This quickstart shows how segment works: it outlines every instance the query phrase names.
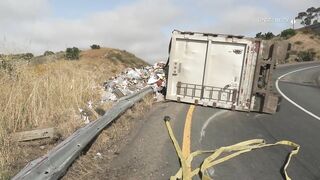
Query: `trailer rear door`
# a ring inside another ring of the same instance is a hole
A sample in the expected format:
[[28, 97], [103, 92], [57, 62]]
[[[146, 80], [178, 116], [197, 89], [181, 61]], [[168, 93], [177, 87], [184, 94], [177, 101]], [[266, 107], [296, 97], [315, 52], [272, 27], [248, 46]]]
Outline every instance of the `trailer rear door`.
[[[179, 82], [187, 82], [190, 88], [193, 85], [197, 85], [201, 86], [203, 80], [203, 72], [205, 64], [207, 45], [207, 41], [194, 40], [186, 39], [177, 39], [176, 44], [174, 63], [176, 63], [174, 72], [175, 71], [177, 75], [178, 73], [176, 81]], [[200, 98], [201, 94], [201, 87], [200, 86], [198, 91], [191, 88], [184, 89], [179, 92], [191, 97], [195, 97]]]
[[237, 94], [239, 88], [241, 77], [242, 66], [245, 52], [246, 45], [237, 43], [211, 42], [208, 51], [208, 55], [205, 64], [205, 69], [203, 85], [204, 89], [202, 98], [207, 99], [214, 99], [220, 101], [227, 101], [225, 102], [235, 103]]

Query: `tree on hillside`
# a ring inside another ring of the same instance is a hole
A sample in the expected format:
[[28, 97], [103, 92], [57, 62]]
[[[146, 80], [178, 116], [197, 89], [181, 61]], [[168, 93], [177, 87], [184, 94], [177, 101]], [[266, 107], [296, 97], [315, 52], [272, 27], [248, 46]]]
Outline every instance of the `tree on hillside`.
[[301, 20], [301, 24], [305, 26], [306, 26], [319, 23], [320, 9], [320, 7], [316, 8], [315, 7], [311, 7], [309, 8], [304, 12], [302, 12], [298, 13], [297, 17], [294, 18], [300, 20]]
[[79, 59], [80, 55], [80, 51], [79, 48], [75, 47], [71, 48], [67, 48], [66, 51], [66, 59], [70, 60], [74, 60]]
[[274, 37], [276, 36], [271, 32], [269, 32], [262, 34], [262, 32], [260, 32], [256, 34], [256, 38], [264, 39], [265, 40], [269, 40], [273, 38]]
[[32, 53], [26, 53], [21, 55], [23, 59], [28, 60], [32, 59], [34, 56]]
[[45, 51], [44, 54], [44, 56], [49, 56], [54, 54], [54, 52], [50, 51]]
[[262, 38], [262, 32], [258, 32], [260, 33], [257, 33], [255, 37], [258, 38]]
[[100, 45], [94, 44], [90, 46], [92, 50], [93, 49], [100, 49]]
[[267, 32], [266, 34], [265, 32], [265, 39], [268, 40], [272, 39], [272, 38], [276, 36], [271, 32]]
[[295, 35], [296, 34], [295, 30], [290, 28], [290, 29], [283, 30], [280, 35], [280, 37], [283, 37], [287, 39]]

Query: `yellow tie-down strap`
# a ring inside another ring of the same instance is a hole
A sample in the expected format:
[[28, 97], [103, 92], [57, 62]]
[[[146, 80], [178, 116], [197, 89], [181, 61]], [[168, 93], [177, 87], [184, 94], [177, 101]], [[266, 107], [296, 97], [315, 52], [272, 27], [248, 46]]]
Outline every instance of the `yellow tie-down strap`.
[[[211, 180], [211, 178], [206, 174], [206, 170], [216, 165], [235, 157], [239, 155], [250, 151], [256, 149], [278, 145], [284, 145], [293, 147], [293, 150], [289, 154], [283, 168], [284, 175], [286, 180], [291, 180], [287, 173], [287, 168], [293, 155], [296, 155], [299, 151], [300, 146], [297, 144], [290, 141], [285, 140], [277, 142], [273, 144], [266, 144], [265, 140], [261, 139], [254, 139], [246, 141], [241, 142], [233, 145], [219, 148], [215, 150], [207, 151], [196, 151], [191, 153], [188, 157], [184, 157], [181, 149], [174, 135], [172, 128], [170, 124], [170, 117], [166, 116], [164, 119], [166, 124], [167, 129], [176, 151], [180, 161], [181, 167], [175, 175], [170, 177], [170, 180], [184, 179], [185, 180], [191, 180], [193, 176], [198, 175], [203, 180]], [[191, 163], [194, 157], [204, 154], [212, 154], [203, 160], [200, 167], [193, 170], [191, 168]], [[219, 156], [224, 153], [232, 153], [220, 158]]]

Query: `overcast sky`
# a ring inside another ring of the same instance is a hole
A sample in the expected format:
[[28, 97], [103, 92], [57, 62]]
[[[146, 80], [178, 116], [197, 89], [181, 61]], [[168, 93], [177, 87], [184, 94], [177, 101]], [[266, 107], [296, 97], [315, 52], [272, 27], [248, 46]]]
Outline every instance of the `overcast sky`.
[[177, 29], [183, 31], [195, 31], [253, 36], [258, 32], [266, 32], [271, 31], [276, 34], [283, 29], [291, 27], [290, 20], [295, 17], [298, 12], [303, 11], [312, 6], [320, 7], [320, 0], [195, 0], [114, 0], [17, 0], [0, 0], [0, 53], [30, 52], [41, 55], [45, 50], [59, 51], [74, 46], [85, 49], [94, 43], [104, 46], [128, 50], [148, 61], [153, 62], [157, 60], [166, 59], [169, 40], [172, 30]]

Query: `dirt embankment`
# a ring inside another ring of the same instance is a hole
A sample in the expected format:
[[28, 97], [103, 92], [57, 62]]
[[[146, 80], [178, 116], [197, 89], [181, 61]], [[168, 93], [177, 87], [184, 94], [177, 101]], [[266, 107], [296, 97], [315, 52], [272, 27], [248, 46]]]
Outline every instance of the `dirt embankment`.
[[[85, 125], [85, 124], [78, 109], [88, 109], [88, 103], [93, 105], [93, 112], [88, 114], [90, 121], [96, 119], [99, 113], [101, 114], [112, 105], [109, 103], [101, 103], [101, 92], [104, 91], [103, 82], [115, 75], [121, 72], [128, 67], [140, 67], [146, 65], [146, 63], [132, 54], [125, 51], [107, 48], [102, 49], [82, 51], [80, 55], [80, 60], [65, 60], [63, 52], [48, 56], [35, 57], [27, 61], [16, 59], [12, 61], [8, 58], [0, 61], [0, 107], [3, 111], [0, 115], [0, 179], [8, 179], [18, 172], [22, 168], [31, 160], [44, 154], [59, 142], [66, 138], [78, 128]], [[48, 141], [47, 140], [31, 142], [18, 143], [11, 140], [10, 135], [15, 132], [44, 128], [55, 127], [60, 135], [57, 139]]]
[[289, 59], [286, 61], [290, 63], [298, 61], [303, 61], [303, 59], [309, 59], [305, 57], [307, 56], [311, 56], [311, 60], [320, 60], [320, 34], [315, 32], [309, 31], [296, 31], [296, 35], [292, 36], [287, 40], [291, 43], [292, 47], [289, 53]]

